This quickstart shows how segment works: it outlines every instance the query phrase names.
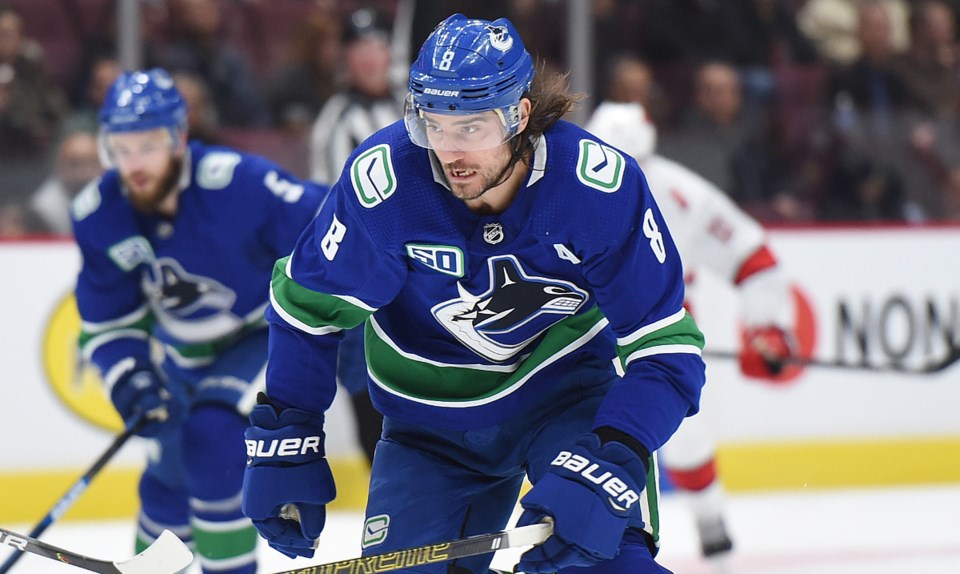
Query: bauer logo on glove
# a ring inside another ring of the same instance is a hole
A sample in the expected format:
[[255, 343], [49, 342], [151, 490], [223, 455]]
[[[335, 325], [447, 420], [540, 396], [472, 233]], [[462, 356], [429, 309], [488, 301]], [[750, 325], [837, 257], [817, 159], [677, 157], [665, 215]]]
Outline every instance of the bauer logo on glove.
[[551, 463], [552, 466], [558, 466], [575, 473], [598, 486], [611, 497], [606, 500], [616, 512], [626, 513], [632, 505], [639, 501], [639, 494], [622, 480], [609, 471], [604, 472], [598, 476], [597, 471], [602, 467], [597, 463], [592, 461], [583, 456], [565, 450], [560, 452]]
[[283, 457], [291, 457], [305, 455], [311, 453], [322, 455], [323, 436], [317, 435], [312, 436], [265, 440], [245, 440], [247, 456], [251, 459], [258, 457], [262, 458]]

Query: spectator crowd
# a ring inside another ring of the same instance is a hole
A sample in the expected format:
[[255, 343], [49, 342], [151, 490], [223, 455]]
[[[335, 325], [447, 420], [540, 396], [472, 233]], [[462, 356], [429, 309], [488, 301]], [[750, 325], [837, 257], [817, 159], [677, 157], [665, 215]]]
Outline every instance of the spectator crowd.
[[[580, 105], [592, 108], [604, 100], [642, 103], [659, 131], [658, 152], [701, 174], [762, 222], [885, 222], [914, 224], [960, 220], [960, 52], [956, 31], [960, 16], [960, 0], [592, 0], [593, 86]], [[366, 109], [379, 122], [394, 121], [406, 82], [402, 73], [434, 23], [455, 12], [489, 20], [505, 15], [514, 22], [539, 65], [548, 70], [569, 70], [567, 0], [370, 0], [139, 0], [143, 67], [161, 66], [171, 71], [188, 102], [192, 137], [264, 154], [300, 176], [329, 180], [336, 169], [327, 159], [358, 143], [353, 136], [380, 127], [356, 125], [343, 109]], [[117, 0], [0, 0], [0, 237], [69, 233], [63, 211], [71, 198], [97, 173], [96, 112], [108, 86], [122, 70], [117, 45]]]

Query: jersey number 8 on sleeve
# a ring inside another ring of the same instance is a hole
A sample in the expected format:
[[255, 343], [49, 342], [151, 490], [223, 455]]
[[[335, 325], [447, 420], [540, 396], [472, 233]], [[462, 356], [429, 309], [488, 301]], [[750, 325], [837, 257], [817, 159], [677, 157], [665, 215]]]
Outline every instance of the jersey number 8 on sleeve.
[[340, 244], [344, 238], [347, 228], [334, 216], [331, 225], [321, 242], [321, 248], [326, 258], [331, 261], [334, 259], [339, 249]]
[[650, 246], [660, 264], [664, 263], [666, 258], [666, 252], [662, 235], [653, 216], [652, 210], [648, 208], [644, 213], [642, 225], [644, 236], [650, 239]]

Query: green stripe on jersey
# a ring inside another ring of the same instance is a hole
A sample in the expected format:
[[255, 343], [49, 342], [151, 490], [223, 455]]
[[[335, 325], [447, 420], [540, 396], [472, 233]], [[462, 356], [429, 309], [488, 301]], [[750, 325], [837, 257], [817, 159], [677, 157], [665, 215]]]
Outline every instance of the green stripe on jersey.
[[371, 312], [358, 306], [349, 303], [340, 298], [312, 290], [302, 286], [286, 275], [288, 256], [278, 260], [275, 264], [272, 276], [272, 287], [274, 299], [281, 309], [295, 319], [312, 328], [332, 326], [347, 330], [364, 322]]
[[414, 399], [429, 400], [455, 403], [459, 401], [482, 401], [525, 381], [530, 374], [574, 351], [593, 338], [608, 322], [596, 306], [585, 313], [566, 318], [550, 328], [531, 354], [519, 363], [514, 370], [506, 372], [503, 367], [480, 364], [470, 366], [438, 363], [418, 356], [399, 352], [395, 343], [384, 337], [368, 323], [365, 336], [366, 354], [370, 371], [379, 382], [396, 392]]
[[81, 330], [78, 340], [80, 349], [82, 350], [92, 341], [107, 334], [107, 339], [112, 339], [111, 334], [120, 331], [130, 330], [135, 331], [141, 331], [147, 336], [151, 334], [154, 321], [154, 317], [152, 313], [146, 313], [135, 320], [127, 323], [118, 323], [115, 325], [111, 325], [109, 329], [92, 332]]
[[618, 345], [617, 352], [621, 365], [625, 369], [627, 364], [632, 361], [631, 356], [639, 352], [646, 352], [643, 354], [656, 354], [656, 347], [671, 346], [680, 346], [695, 347], [702, 350], [704, 346], [704, 336], [689, 313], [685, 313], [682, 319], [647, 334], [637, 340], [625, 345]]
[[265, 327], [265, 321], [261, 320], [257, 320], [253, 322], [245, 324], [238, 332], [230, 334], [212, 341], [200, 343], [180, 343], [172, 345], [179, 356], [185, 359], [204, 359], [216, 357], [239, 340], [255, 330]]

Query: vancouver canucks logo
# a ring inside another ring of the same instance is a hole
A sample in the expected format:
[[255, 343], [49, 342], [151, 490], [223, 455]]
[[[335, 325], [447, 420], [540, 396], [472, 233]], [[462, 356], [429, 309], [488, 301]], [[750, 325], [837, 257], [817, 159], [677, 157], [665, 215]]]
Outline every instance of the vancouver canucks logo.
[[502, 52], [508, 51], [513, 45], [513, 39], [509, 32], [505, 26], [495, 26], [489, 25], [486, 28], [490, 38], [490, 42], [491, 46]]
[[153, 304], [155, 310], [160, 310], [179, 318], [186, 318], [200, 311], [206, 311], [203, 316], [231, 309], [236, 297], [235, 292], [210, 278], [191, 274], [185, 271], [177, 260], [169, 258], [161, 258], [152, 263], [150, 271], [143, 281], [143, 289]]
[[515, 257], [508, 255], [491, 258], [488, 262], [489, 286], [484, 293], [477, 295], [471, 294], [458, 282], [459, 297], [436, 305], [432, 311], [437, 320], [461, 342], [480, 356], [498, 362], [509, 360], [523, 350], [526, 345], [550, 327], [566, 317], [575, 314], [588, 298], [588, 294], [571, 283], [551, 278], [533, 276], [525, 272]]

